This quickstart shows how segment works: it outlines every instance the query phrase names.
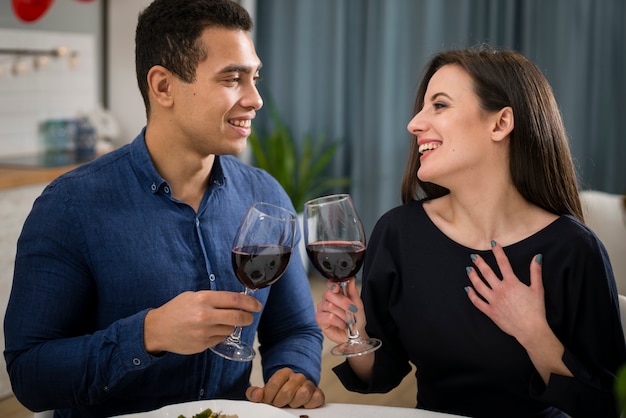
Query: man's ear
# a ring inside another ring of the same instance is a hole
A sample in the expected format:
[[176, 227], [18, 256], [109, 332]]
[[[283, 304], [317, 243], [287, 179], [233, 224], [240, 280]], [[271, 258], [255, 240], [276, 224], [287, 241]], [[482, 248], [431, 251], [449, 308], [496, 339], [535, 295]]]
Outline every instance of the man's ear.
[[510, 106], [506, 106], [499, 111], [495, 116], [495, 124], [492, 131], [492, 139], [495, 141], [500, 141], [505, 138], [509, 136], [512, 131], [514, 127], [514, 116], [512, 108]]
[[154, 101], [156, 103], [163, 107], [170, 107], [173, 103], [172, 86], [173, 74], [163, 66], [155, 65], [149, 71], [147, 75], [147, 80], [149, 95]]

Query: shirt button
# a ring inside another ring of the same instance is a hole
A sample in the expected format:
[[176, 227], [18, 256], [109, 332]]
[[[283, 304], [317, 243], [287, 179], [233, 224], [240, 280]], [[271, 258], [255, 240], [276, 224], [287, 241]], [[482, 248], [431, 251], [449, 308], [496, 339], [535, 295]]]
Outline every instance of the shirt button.
[[157, 187], [155, 183], [152, 183], [151, 188], [152, 191], [156, 191]]
[[199, 393], [199, 397], [203, 397], [204, 395], [204, 389], [200, 389]]
[[168, 188], [167, 186], [165, 187], [164, 188], [165, 193], [168, 193], [169, 195], [170, 191], [169, 186]]
[[141, 360], [138, 358], [133, 358], [133, 360], [132, 361], [135, 366], [137, 366], [141, 365]]
[[215, 276], [214, 274], [210, 274], [209, 277], [210, 281], [215, 281]]

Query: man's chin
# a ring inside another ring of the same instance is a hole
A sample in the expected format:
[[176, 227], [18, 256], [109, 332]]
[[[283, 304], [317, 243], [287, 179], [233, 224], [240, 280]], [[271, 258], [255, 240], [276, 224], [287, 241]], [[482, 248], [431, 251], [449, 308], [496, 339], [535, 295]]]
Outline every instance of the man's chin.
[[247, 149], [247, 141], [243, 141], [241, 145], [233, 147], [233, 151], [228, 155], [240, 156], [243, 154], [245, 154]]

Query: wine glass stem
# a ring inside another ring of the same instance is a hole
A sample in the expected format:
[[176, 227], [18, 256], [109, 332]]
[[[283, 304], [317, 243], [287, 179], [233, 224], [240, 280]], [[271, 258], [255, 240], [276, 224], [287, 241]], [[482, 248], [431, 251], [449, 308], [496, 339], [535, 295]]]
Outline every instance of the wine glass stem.
[[[241, 335], [243, 327], [241, 326], [235, 326], [235, 328], [231, 335], [228, 338], [231, 342], [240, 343], [241, 339]], [[246, 295], [250, 295], [250, 296], [254, 293], [255, 289], [251, 289], [247, 287], [246, 286], [244, 293]]]
[[[348, 334], [349, 340], [359, 339], [359, 333], [356, 327], [356, 317], [354, 312], [347, 310], [346, 315]], [[350, 281], [344, 281], [339, 283], [343, 294], [347, 296], [347, 286]]]

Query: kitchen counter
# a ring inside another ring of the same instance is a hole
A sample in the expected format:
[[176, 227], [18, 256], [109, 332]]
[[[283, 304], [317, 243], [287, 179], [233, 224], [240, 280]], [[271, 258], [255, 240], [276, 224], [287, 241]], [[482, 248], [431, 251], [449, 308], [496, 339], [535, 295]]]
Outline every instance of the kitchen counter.
[[4, 189], [41, 183], [49, 183], [60, 175], [90, 160], [80, 160], [71, 152], [56, 154], [49, 155], [43, 154], [37, 154], [0, 158], [0, 189]]
[[0, 164], [0, 189], [7, 189], [16, 187], [50, 182], [60, 175], [78, 166], [78, 164], [68, 166], [52, 167], [17, 167], [5, 166]]

